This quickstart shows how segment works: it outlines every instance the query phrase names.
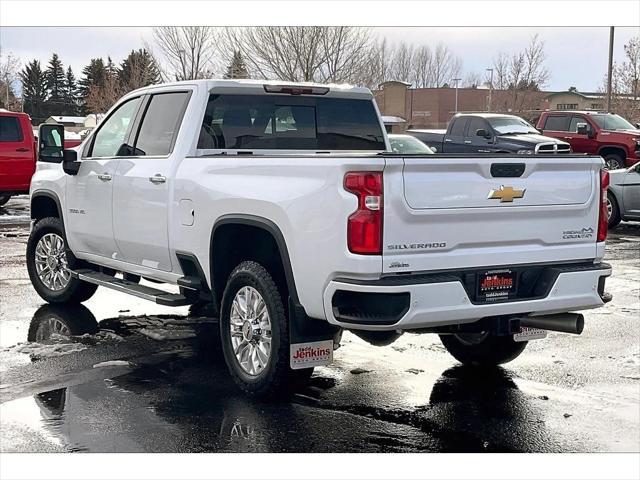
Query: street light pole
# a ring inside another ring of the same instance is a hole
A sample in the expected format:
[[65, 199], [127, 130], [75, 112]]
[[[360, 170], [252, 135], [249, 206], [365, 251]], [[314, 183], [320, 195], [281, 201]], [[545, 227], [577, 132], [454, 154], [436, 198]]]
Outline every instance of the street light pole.
[[613, 57], [614, 31], [614, 27], [612, 26], [610, 27], [609, 46], [608, 71], [607, 78], [607, 112], [611, 112], [612, 92], [612, 79]]
[[462, 79], [460, 78], [455, 78], [452, 80], [456, 82], [455, 87], [455, 113], [459, 112], [458, 111], [458, 82]]
[[489, 95], [488, 102], [487, 111], [491, 111], [492, 96], [493, 78], [493, 68], [487, 68], [486, 70], [490, 72], [490, 79], [489, 84], [490, 82], [489, 89]]

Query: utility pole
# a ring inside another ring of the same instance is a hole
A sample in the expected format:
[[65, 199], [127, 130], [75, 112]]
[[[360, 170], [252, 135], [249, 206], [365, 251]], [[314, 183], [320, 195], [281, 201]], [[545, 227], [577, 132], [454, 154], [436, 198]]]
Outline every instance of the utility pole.
[[490, 72], [489, 89], [489, 95], [488, 102], [487, 111], [491, 111], [492, 98], [493, 78], [493, 68], [488, 68], [485, 70]]
[[607, 112], [611, 112], [612, 100], [612, 79], [613, 57], [614, 31], [614, 27], [610, 26], [609, 45], [608, 72], [607, 77]]
[[452, 80], [457, 83], [455, 83], [455, 113], [459, 112], [458, 111], [458, 82], [462, 79], [460, 78], [455, 78], [453, 79]]

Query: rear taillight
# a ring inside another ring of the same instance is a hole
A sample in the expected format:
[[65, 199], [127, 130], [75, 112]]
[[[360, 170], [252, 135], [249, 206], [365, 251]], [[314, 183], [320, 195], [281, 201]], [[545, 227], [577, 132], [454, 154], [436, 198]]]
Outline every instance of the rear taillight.
[[610, 181], [609, 172], [606, 170], [600, 170], [600, 204], [598, 226], [597, 241], [602, 242], [606, 240], [608, 229], [608, 220], [607, 195], [607, 191]]
[[383, 205], [383, 176], [381, 172], [350, 172], [345, 175], [344, 182], [344, 189], [358, 197], [358, 209], [348, 217], [347, 232], [347, 240], [349, 251], [356, 254], [375, 255], [380, 255], [382, 251]]

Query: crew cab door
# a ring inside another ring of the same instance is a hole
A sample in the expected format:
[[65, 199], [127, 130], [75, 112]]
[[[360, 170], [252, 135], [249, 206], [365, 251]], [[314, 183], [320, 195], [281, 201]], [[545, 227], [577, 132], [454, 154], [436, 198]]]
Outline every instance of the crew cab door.
[[19, 116], [8, 114], [0, 114], [0, 192], [7, 191], [28, 191], [31, 178], [34, 172], [35, 168], [33, 137], [30, 131], [24, 131], [25, 124], [31, 128], [27, 121], [21, 122]]
[[111, 258], [117, 254], [112, 225], [113, 182], [120, 159], [131, 153], [130, 140], [130, 132], [143, 97], [136, 97], [127, 100], [116, 108], [100, 125], [86, 147], [77, 175], [68, 176], [66, 185], [64, 218], [66, 235], [70, 246], [74, 252], [91, 254]]
[[468, 118], [464, 117], [456, 118], [451, 119], [451, 123], [444, 137], [443, 144], [443, 153], [462, 153], [466, 151], [466, 147], [464, 134], [466, 129]]
[[[593, 127], [584, 116], [575, 115], [571, 117], [567, 135], [561, 139], [570, 143], [573, 151], [579, 153], [597, 154], [598, 148], [598, 144], [595, 138], [590, 138], [589, 133], [594, 131]], [[587, 134], [582, 134], [578, 133], [578, 124], [587, 124]]]
[[[487, 153], [492, 151], [493, 138], [490, 136], [492, 131], [487, 122], [483, 118], [475, 117], [470, 117], [467, 126], [465, 139], [464, 140], [465, 152], [472, 153]], [[484, 130], [488, 136], [477, 136], [477, 130]]]
[[191, 93], [190, 91], [161, 91], [145, 96], [141, 114], [134, 127], [133, 142], [134, 156], [121, 160], [118, 166], [114, 184], [113, 217], [114, 238], [118, 249], [118, 259], [137, 265], [169, 272], [172, 268], [169, 250], [168, 221], [170, 196], [173, 168], [176, 163], [176, 157], [172, 153], [177, 134]]

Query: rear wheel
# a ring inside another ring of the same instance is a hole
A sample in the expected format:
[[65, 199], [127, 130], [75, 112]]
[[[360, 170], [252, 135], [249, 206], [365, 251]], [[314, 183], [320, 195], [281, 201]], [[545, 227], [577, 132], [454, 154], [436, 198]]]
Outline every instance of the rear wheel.
[[493, 335], [488, 332], [482, 332], [480, 333], [465, 333], [445, 335], [440, 335], [440, 339], [447, 350], [454, 358], [464, 364], [484, 366], [498, 365], [512, 361], [522, 353], [526, 346], [527, 342], [515, 342], [512, 336], [499, 336]]
[[608, 225], [609, 229], [616, 227], [620, 223], [621, 219], [619, 208], [617, 201], [614, 196], [610, 193], [608, 193], [607, 196]]
[[619, 169], [624, 168], [624, 162], [621, 155], [613, 153], [604, 155], [605, 165], [606, 163], [606, 169], [611, 170]]
[[289, 330], [282, 297], [272, 277], [264, 267], [254, 261], [245, 261], [236, 267], [230, 275], [223, 295], [220, 319], [220, 330], [224, 357], [230, 373], [236, 384], [245, 392], [260, 397], [278, 397], [286, 395], [306, 381], [311, 375], [313, 369], [294, 371], [289, 367]]
[[30, 279], [37, 293], [46, 301], [50, 303], [79, 303], [89, 299], [96, 292], [97, 286], [84, 282], [72, 277], [69, 270], [75, 267], [79, 262], [68, 248], [61, 219], [53, 217], [49, 217], [39, 221], [33, 229], [27, 243], [27, 267]]
[[6, 204], [9, 200], [11, 197], [11, 195], [0, 195], [0, 206], [2, 206]]

